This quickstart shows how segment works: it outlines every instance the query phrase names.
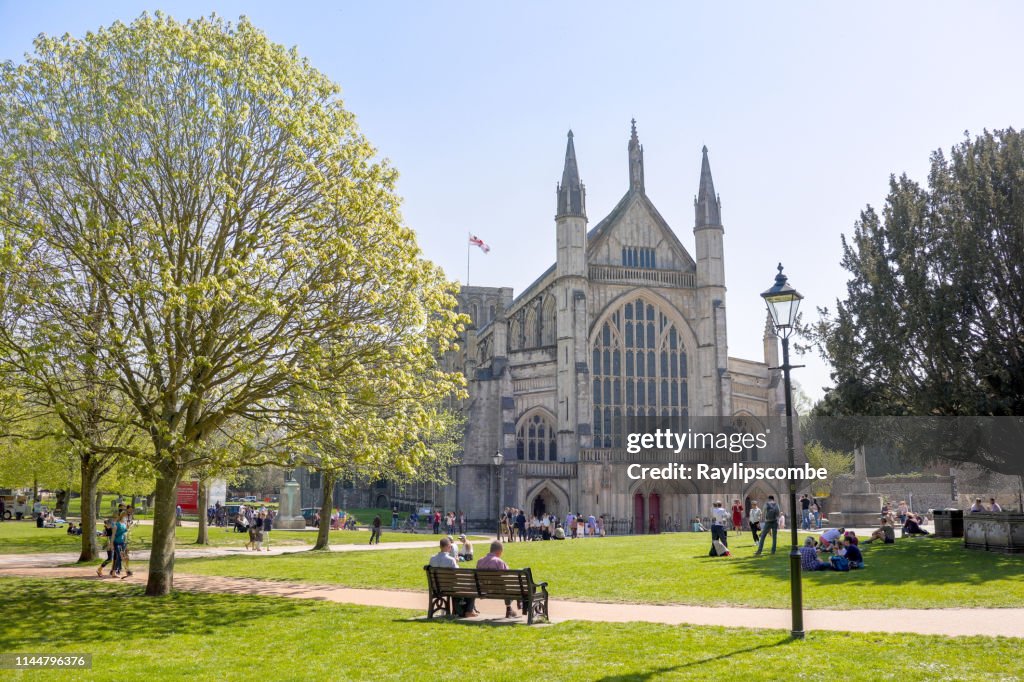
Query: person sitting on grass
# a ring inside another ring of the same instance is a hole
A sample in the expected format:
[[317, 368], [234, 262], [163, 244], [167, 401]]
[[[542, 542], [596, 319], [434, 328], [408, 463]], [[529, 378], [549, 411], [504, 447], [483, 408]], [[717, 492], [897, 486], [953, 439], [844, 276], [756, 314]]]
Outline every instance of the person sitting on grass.
[[463, 534], [459, 536], [461, 544], [461, 548], [458, 555], [460, 561], [472, 561], [474, 557], [473, 544], [467, 540], [467, 535]]
[[865, 544], [869, 544], [877, 540], [881, 540], [886, 544], [895, 544], [895, 530], [889, 518], [883, 520], [880, 528], [875, 530], [871, 535], [869, 539], [865, 541]]
[[552, 536], [554, 540], [566, 540], [564, 528], [559, 521], [556, 526], [553, 536]]
[[845, 547], [845, 558], [848, 560], [850, 569], [860, 569], [864, 568], [863, 556], [857, 544], [847, 537], [843, 540]]
[[921, 527], [922, 520], [920, 516], [916, 515], [909, 515], [904, 525], [903, 530], [904, 534], [913, 536], [918, 535], [926, 536], [930, 533]]
[[845, 528], [829, 528], [824, 531], [819, 538], [820, 544], [824, 550], [830, 550], [843, 535], [845, 531]]
[[806, 572], [810, 571], [831, 570], [831, 565], [818, 559], [816, 543], [813, 537], [809, 536], [805, 538], [804, 546], [800, 549], [801, 563], [801, 569]]

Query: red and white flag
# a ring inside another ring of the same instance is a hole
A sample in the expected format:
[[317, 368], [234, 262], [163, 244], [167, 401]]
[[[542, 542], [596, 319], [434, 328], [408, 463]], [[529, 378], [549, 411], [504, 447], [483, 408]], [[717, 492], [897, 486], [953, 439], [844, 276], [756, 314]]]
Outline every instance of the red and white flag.
[[469, 244], [474, 245], [480, 248], [484, 253], [488, 253], [490, 251], [490, 247], [480, 238], [470, 233], [469, 238]]

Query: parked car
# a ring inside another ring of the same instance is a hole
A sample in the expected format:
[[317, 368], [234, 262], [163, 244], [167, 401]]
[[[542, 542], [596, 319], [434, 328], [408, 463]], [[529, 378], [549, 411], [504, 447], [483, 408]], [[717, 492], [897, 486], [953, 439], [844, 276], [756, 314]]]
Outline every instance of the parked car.
[[245, 502], [255, 502], [259, 501], [257, 496], [246, 496], [240, 499]]
[[302, 516], [306, 519], [307, 526], [312, 526], [316, 527], [316, 524], [314, 522], [314, 515], [320, 511], [320, 508], [302, 508], [301, 511]]

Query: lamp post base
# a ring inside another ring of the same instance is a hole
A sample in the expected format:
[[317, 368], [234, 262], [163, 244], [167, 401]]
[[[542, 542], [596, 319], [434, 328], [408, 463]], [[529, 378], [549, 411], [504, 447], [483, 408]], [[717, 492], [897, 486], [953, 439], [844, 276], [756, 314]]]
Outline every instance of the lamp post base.
[[790, 555], [791, 597], [792, 620], [791, 639], [805, 639], [805, 634], [803, 620], [802, 597], [801, 564], [801, 556], [798, 548], [794, 545], [791, 550]]

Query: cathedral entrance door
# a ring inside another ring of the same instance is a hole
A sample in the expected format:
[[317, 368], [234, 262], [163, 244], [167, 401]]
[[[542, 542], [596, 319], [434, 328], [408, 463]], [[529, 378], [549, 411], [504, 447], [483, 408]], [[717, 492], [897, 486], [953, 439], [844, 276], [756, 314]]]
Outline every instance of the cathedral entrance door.
[[645, 512], [644, 496], [640, 493], [636, 493], [633, 500], [634, 512], [634, 534], [644, 534]]
[[648, 495], [649, 511], [649, 523], [648, 532], [653, 534], [660, 533], [660, 494], [653, 492]]

